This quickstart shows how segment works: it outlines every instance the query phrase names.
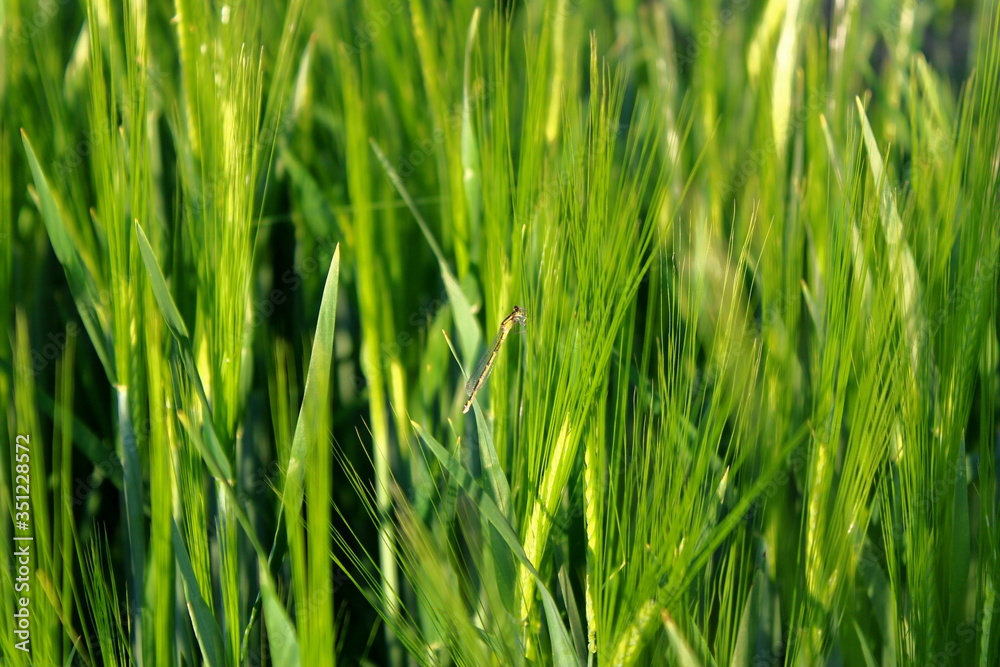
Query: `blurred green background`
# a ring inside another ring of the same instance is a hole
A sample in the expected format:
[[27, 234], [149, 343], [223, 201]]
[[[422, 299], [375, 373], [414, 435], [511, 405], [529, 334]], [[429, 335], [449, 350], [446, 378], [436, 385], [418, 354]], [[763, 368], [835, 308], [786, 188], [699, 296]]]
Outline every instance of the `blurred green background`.
[[[998, 254], [1000, 250], [1000, 2], [795, 0], [469, 2], [434, 0], [143, 3], [3, 0], [0, 6], [0, 404], [0, 505], [12, 519], [0, 522], [0, 662], [4, 665], [574, 665], [994, 665], [1000, 663], [998, 496]], [[515, 304], [529, 317], [508, 336], [469, 414], [462, 414], [467, 376]], [[16, 634], [21, 597], [30, 600], [30, 654]], [[15, 549], [30, 543], [30, 573], [20, 577]]]

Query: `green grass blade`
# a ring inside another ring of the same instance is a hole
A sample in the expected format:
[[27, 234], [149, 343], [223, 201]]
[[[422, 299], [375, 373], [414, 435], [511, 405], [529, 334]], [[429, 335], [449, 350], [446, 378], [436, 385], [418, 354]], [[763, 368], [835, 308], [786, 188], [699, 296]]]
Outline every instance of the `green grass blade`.
[[205, 664], [214, 667], [221, 667], [225, 666], [224, 649], [221, 631], [211, 610], [203, 598], [183, 539], [175, 523], [173, 529], [173, 546], [188, 610]]
[[[210, 423], [212, 410], [202, 385], [191, 348], [191, 343], [186, 327], [169, 291], [154, 252], [140, 224], [136, 220], [135, 227], [140, 252], [157, 304], [171, 334], [177, 341], [183, 364], [202, 402]], [[204, 451], [209, 468], [224, 480], [232, 480], [232, 467], [215, 434], [215, 427], [210, 425], [207, 447]]]
[[698, 659], [694, 651], [680, 631], [677, 625], [667, 612], [664, 609], [661, 613], [663, 623], [666, 630], [667, 636], [677, 661], [676, 663], [682, 667], [701, 667], [701, 663]]
[[53, 250], [63, 267], [78, 310], [97, 354], [105, 370], [108, 380], [113, 384], [118, 382], [112, 347], [107, 344], [107, 331], [95, 281], [79, 254], [69, 232], [61, 210], [50, 187], [44, 172], [39, 164], [26, 131], [22, 129], [22, 140], [34, 180], [40, 209]]
[[514, 521], [511, 502], [510, 487], [494, 445], [492, 430], [478, 402], [474, 401], [473, 407], [475, 412], [482, 461], [483, 471], [489, 482], [500, 510], [509, 521]]
[[482, 203], [480, 158], [476, 134], [473, 127], [472, 108], [472, 98], [470, 88], [471, 64], [481, 11], [477, 6], [470, 22], [466, 42], [463, 84], [461, 147], [464, 192], [469, 214], [469, 226], [474, 236], [478, 234], [481, 216]]
[[964, 440], [960, 440], [957, 457], [954, 463], [954, 472], [952, 510], [954, 516], [951, 526], [951, 552], [948, 556], [950, 575], [950, 617], [961, 618], [966, 606], [966, 599], [962, 593], [965, 589], [970, 567], [970, 527], [969, 488], [966, 470], [966, 454]]
[[123, 468], [123, 486], [129, 547], [129, 561], [130, 587], [129, 603], [132, 611], [133, 637], [137, 639], [134, 650], [137, 654], [142, 648], [138, 640], [142, 635], [142, 610], [146, 588], [146, 538], [142, 470], [136, 435], [133, 429], [129, 405], [129, 393], [127, 385], [118, 385], [116, 394], [121, 443], [121, 452]]
[[135, 227], [139, 247], [156, 301], [171, 333], [180, 342], [190, 345], [190, 340], [187, 328], [174, 302], [153, 250], [140, 223], [136, 220]]
[[516, 534], [493, 500], [479, 488], [472, 477], [450, 453], [418, 423], [411, 422], [413, 427], [438, 460], [448, 472], [470, 496], [475, 499], [481, 516], [493, 526], [519, 561], [533, 576], [542, 599], [552, 643], [552, 657], [555, 665], [561, 667], [579, 664], [568, 630], [562, 622], [557, 606], [542, 577], [530, 562]]
[[389, 162], [373, 138], [370, 142], [372, 148], [389, 177], [411, 212], [440, 266], [441, 276], [451, 302], [458, 332], [462, 345], [463, 357], [468, 361], [472, 361], [482, 336], [468, 302], [427, 224], [398, 174]]
[[300, 657], [299, 646], [295, 629], [287, 612], [276, 591], [275, 584], [268, 568], [266, 559], [261, 558], [259, 565], [259, 571], [261, 583], [261, 591], [263, 599], [263, 615], [268, 634], [270, 651], [274, 664], [290, 667], [298, 667], [300, 663]]
[[311, 433], [311, 418], [317, 411], [326, 409], [329, 404], [337, 299], [339, 285], [340, 251], [338, 243], [327, 274], [309, 364], [302, 404], [295, 428], [282, 497], [290, 512], [297, 515], [300, 510], [303, 496], [303, 477], [305, 470], [307, 449], [310, 443], [326, 442], [327, 433]]

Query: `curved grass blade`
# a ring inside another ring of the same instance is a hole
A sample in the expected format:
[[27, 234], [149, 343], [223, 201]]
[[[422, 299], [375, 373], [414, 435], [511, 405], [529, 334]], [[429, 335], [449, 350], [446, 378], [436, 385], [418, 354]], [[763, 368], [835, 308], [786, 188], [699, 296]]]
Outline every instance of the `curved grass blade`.
[[[171, 334], [178, 341], [178, 349], [184, 366], [209, 418], [208, 422], [213, 423], [211, 418], [212, 410], [199, 375], [192, 351], [191, 341], [182, 317], [171, 296], [153, 250], [137, 219], [134, 224], [139, 249], [156, 302]], [[212, 427], [205, 451], [206, 461], [211, 469], [230, 484], [233, 478], [232, 470], [228, 459], [223, 452]]]
[[136, 435], [133, 427], [129, 409], [129, 389], [127, 385], [117, 385], [116, 389], [119, 426], [120, 431], [123, 483], [126, 523], [129, 546], [129, 577], [132, 588], [135, 592], [128, 597], [132, 622], [135, 626], [133, 651], [138, 654], [141, 649], [142, 611], [144, 604], [142, 600], [145, 587], [146, 545], [142, 471]]
[[682, 633], [675, 622], [665, 608], [660, 611], [661, 618], [670, 644], [674, 650], [674, 654], [677, 660], [677, 664], [683, 667], [701, 667], [701, 663], [698, 659], [693, 648]]
[[205, 664], [215, 667], [221, 667], [225, 665], [222, 635], [215, 618], [202, 596], [185, 544], [176, 524], [172, 523], [174, 549], [186, 600], [188, 611]]
[[95, 282], [69, 234], [63, 214], [50, 188], [46, 177], [38, 162], [26, 132], [22, 129], [22, 140], [35, 184], [38, 205], [54, 252], [62, 265], [66, 274], [67, 282], [80, 316], [110, 383], [117, 384], [117, 376], [113, 348], [107, 343], [106, 332], [99, 310], [99, 299]]
[[952, 492], [954, 496], [952, 509], [954, 516], [951, 532], [950, 575], [950, 589], [953, 593], [950, 600], [952, 617], [959, 618], [963, 612], [965, 584], [969, 570], [971, 542], [969, 519], [968, 482], [966, 471], [966, 453], [964, 440], [960, 440], [958, 453], [955, 463], [955, 474]]
[[283, 498], [292, 513], [297, 513], [301, 506], [303, 495], [302, 481], [308, 444], [313, 439], [310, 435], [310, 421], [308, 416], [318, 410], [325, 409], [329, 402], [330, 392], [330, 378], [332, 362], [340, 262], [339, 243], [335, 249], [328, 272], [320, 306], [319, 315], [309, 363], [302, 403], [296, 425], [285, 478]]
[[[332, 363], [340, 261], [339, 242], [335, 249], [328, 272], [320, 307], [301, 408], [297, 420], [281, 497], [291, 513], [296, 514], [300, 511], [303, 497], [303, 479], [308, 443], [317, 439], [309, 433], [311, 421], [308, 417], [329, 404], [330, 392], [330, 376]], [[255, 623], [261, 596], [259, 592], [252, 608], [251, 616], [243, 634], [243, 644], [241, 655], [245, 656], [250, 631]], [[279, 511], [272, 546], [268, 559], [268, 566], [273, 561], [285, 513]]]
[[220, 482], [220, 487], [231, 503], [235, 514], [258, 556], [265, 625], [272, 639], [271, 650], [277, 664], [295, 667], [299, 664], [299, 650], [294, 628], [276, 592], [268, 564], [268, 557], [242, 505], [233, 490], [231, 465], [223, 453], [214, 429], [211, 408], [198, 375], [187, 330], [167, 288], [166, 283], [152, 249], [137, 220], [135, 226], [139, 248], [158, 305], [170, 331], [177, 341], [182, 361], [206, 411], [205, 440], [183, 414], [178, 415], [213, 476]]
[[379, 161], [414, 217], [427, 242], [438, 261], [443, 281], [451, 303], [457, 329], [461, 343], [464, 359], [471, 359], [478, 346], [481, 334], [470, 306], [455, 277], [448, 265], [444, 255], [433, 236], [427, 224], [399, 176], [374, 140], [370, 138], [369, 142]]
[[[516, 529], [516, 523], [511, 511], [510, 489], [509, 484], [502, 470], [492, 437], [492, 432], [478, 404], [474, 402], [479, 437], [480, 453], [484, 474], [489, 481], [499, 507], [502, 513]], [[457, 358], [457, 354], [449, 339], [445, 336], [448, 345], [453, 355]]]
[[479, 405], [475, 403], [475, 410], [480, 446], [480, 454], [484, 473], [490, 481], [499, 507], [503, 515], [516, 527], [511, 507], [510, 490], [509, 485], [500, 463], [493, 440], [492, 431], [487, 422]]
[[285, 667], [298, 667], [300, 663], [300, 655], [296, 631], [276, 591], [274, 582], [265, 559], [261, 558], [259, 562], [261, 589], [263, 600], [263, 613], [265, 625], [268, 634], [269, 646], [273, 664]]
[[[580, 664], [573, 647], [573, 643], [565, 626], [562, 622], [555, 600], [545, 585], [541, 576], [529, 560], [516, 534], [491, 497], [478, 486], [472, 477], [450, 453], [417, 422], [411, 421], [412, 426], [442, 465], [476, 503], [481, 516], [493, 526], [513, 553], [534, 578], [542, 599], [551, 640], [553, 662], [559, 667], [567, 667]], [[508, 584], [514, 586], [513, 581]]]
[[469, 226], [473, 231], [473, 237], [478, 236], [478, 232], [482, 206], [482, 198], [480, 176], [480, 156], [475, 132], [472, 123], [472, 107], [473, 97], [470, 93], [470, 82], [473, 45], [477, 34], [480, 12], [478, 6], [473, 13], [467, 35], [463, 80], [463, 88], [461, 140], [461, 157], [463, 173], [463, 182], [469, 218]]
[[735, 504], [730, 512], [712, 528], [711, 532], [705, 537], [701, 547], [691, 562], [681, 584], [673, 590], [667, 591], [667, 601], [671, 600], [682, 591], [686, 589], [718, 547], [740, 521], [744, 520], [751, 506], [777, 475], [785, 464], [787, 459], [806, 439], [809, 434], [808, 425], [804, 425], [790, 437], [774, 459], [762, 472]]
[[[219, 487], [228, 499], [238, 520], [258, 557], [258, 568], [265, 625], [271, 640], [270, 647], [275, 664], [297, 667], [299, 663], [299, 652], [297, 636], [289, 617], [277, 593], [273, 578], [269, 570], [268, 557], [243, 507], [229, 482], [221, 477], [218, 469], [207, 454], [208, 450], [199, 433], [184, 413], [179, 413], [178, 418], [215, 478], [219, 483]], [[206, 422], [206, 434], [210, 439], [215, 440], [214, 432], [210, 423]]]

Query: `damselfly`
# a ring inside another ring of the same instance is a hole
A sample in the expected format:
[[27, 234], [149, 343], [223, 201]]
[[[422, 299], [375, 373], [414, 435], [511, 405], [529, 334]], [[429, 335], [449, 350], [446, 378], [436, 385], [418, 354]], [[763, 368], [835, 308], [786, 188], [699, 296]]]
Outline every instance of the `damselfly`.
[[486, 381], [494, 366], [500, 347], [516, 323], [524, 324], [526, 320], [526, 312], [516, 305], [512, 312], [501, 322], [499, 330], [471, 375], [466, 385], [466, 391], [468, 399], [463, 408], [463, 414], [468, 412], [472, 404], [475, 395]]

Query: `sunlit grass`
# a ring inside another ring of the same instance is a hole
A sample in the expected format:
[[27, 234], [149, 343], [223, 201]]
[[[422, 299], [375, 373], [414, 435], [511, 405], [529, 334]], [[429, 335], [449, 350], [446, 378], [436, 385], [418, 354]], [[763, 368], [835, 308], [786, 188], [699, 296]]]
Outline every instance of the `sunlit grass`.
[[[0, 23], [0, 315], [8, 333], [0, 347], [0, 421], [9, 447], [0, 472], [0, 501], [15, 521], [0, 523], [0, 662], [4, 665], [638, 664], [980, 664], [1000, 663], [997, 456], [1000, 199], [1000, 5], [932, 2], [545, 2], [484, 4], [413, 1], [152, 4], [83, 2], [4, 6]], [[16, 553], [17, 435], [31, 436], [31, 572], [22, 591]], [[499, 323], [516, 304], [528, 312], [465, 416], [465, 381]], [[31, 655], [19, 649], [14, 609], [30, 595]]]

